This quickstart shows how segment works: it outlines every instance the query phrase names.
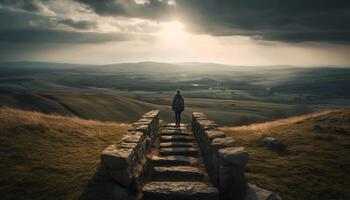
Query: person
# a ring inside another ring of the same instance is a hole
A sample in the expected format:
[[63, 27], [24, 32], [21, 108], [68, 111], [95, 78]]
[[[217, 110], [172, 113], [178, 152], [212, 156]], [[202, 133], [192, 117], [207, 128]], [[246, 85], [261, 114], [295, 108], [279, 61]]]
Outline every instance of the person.
[[181, 94], [180, 95], [180, 90], [177, 90], [172, 102], [172, 109], [175, 113], [175, 117], [176, 125], [179, 126], [180, 126], [181, 118], [181, 112], [184, 111], [184, 100]]

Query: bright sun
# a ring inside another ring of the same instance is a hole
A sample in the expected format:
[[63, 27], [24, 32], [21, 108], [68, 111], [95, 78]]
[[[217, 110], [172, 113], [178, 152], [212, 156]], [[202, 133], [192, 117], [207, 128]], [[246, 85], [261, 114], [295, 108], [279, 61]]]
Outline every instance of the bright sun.
[[184, 33], [184, 25], [181, 23], [177, 21], [173, 21], [171, 22], [163, 23], [163, 25], [162, 32], [168, 34], [180, 34]]
[[159, 33], [160, 38], [166, 41], [163, 41], [163, 42], [175, 44], [178, 43], [183, 43], [186, 38], [188, 35], [189, 34], [184, 31], [184, 26], [181, 22], [175, 21], [171, 21], [173, 22], [162, 23], [162, 28], [160, 32]]

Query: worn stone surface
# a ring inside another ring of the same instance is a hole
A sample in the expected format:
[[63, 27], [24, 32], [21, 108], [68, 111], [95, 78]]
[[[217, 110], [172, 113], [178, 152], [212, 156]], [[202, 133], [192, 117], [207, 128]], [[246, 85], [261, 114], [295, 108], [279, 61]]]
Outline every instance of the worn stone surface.
[[[108, 168], [108, 169], [117, 170], [122, 170], [127, 168], [131, 165], [133, 164], [134, 160], [133, 160], [135, 152], [133, 148], [128, 148], [118, 146], [120, 145], [115, 144], [110, 146], [103, 150], [101, 157], [102, 164]], [[126, 144], [121, 143], [125, 146]]]
[[271, 137], [266, 137], [262, 139], [262, 142], [263, 146], [264, 146], [270, 149], [277, 151], [285, 151], [287, 147], [286, 145], [282, 143], [279, 139]]
[[246, 194], [245, 200], [281, 200], [281, 198], [279, 196], [272, 192], [261, 188], [257, 186], [252, 184], [248, 184], [248, 188]]
[[218, 190], [214, 187], [208, 186], [206, 184], [199, 182], [150, 182], [145, 185], [142, 189], [144, 196], [144, 200], [203, 200], [218, 200], [219, 198]]
[[128, 135], [124, 135], [121, 140], [123, 142], [131, 143], [135, 143], [139, 144], [141, 141], [142, 138], [143, 140], [142, 136], [134, 134], [126, 134]]
[[162, 142], [164, 143], [160, 143], [160, 148], [171, 148], [182, 147], [189, 148], [194, 145], [192, 144], [194, 143], [182, 142]]
[[196, 117], [205, 116], [205, 114], [201, 112], [193, 112], [192, 115]]
[[132, 171], [137, 162], [137, 155], [135, 151], [136, 143], [120, 143], [122, 144], [112, 145], [108, 147], [102, 152], [101, 156], [101, 160], [102, 164], [108, 171], [111, 177], [117, 182], [124, 187], [128, 187], [132, 184], [133, 180]]
[[167, 165], [189, 165], [198, 163], [198, 161], [197, 159], [193, 157], [183, 156], [152, 156], [149, 158], [153, 164], [162, 165], [166, 164]]
[[204, 125], [204, 127], [203, 125], [201, 129], [204, 131], [213, 130], [217, 130], [217, 126], [215, 125]]
[[213, 139], [218, 138], [223, 138], [225, 137], [225, 133], [221, 131], [211, 130], [207, 130], [209, 131], [205, 131], [205, 134], [207, 135], [209, 142], [208, 140], [209, 144]]
[[197, 155], [198, 153], [198, 149], [194, 148], [162, 148], [161, 150], [160, 148], [159, 154], [163, 156], [180, 155], [180, 156], [185, 155]]
[[179, 126], [174, 123], [169, 123], [165, 124], [165, 127], [187, 127], [187, 125], [182, 123], [179, 125], [181, 126]]
[[149, 125], [141, 124], [138, 125], [133, 128], [137, 131], [139, 131], [145, 134], [150, 135], [150, 130]]
[[236, 144], [235, 140], [231, 137], [226, 137], [224, 138], [217, 138], [213, 139], [210, 145], [211, 148], [213, 152], [217, 152], [219, 149], [229, 147], [234, 147]]
[[176, 130], [169, 130], [165, 129], [167, 130], [162, 130], [160, 134], [165, 136], [178, 135], [189, 136], [193, 134], [191, 133], [186, 131]]
[[236, 165], [242, 168], [244, 168], [247, 163], [249, 159], [249, 154], [245, 151], [244, 147], [227, 147], [229, 148], [224, 148], [219, 150], [219, 156], [222, 160], [222, 161], [226, 162], [230, 164]]
[[161, 142], [184, 142], [193, 141], [194, 139], [193, 137], [185, 136], [173, 135], [175, 136], [161, 136], [160, 139]]
[[198, 123], [202, 126], [217, 126], [217, 124], [210, 120], [206, 119], [198, 120], [197, 118]]
[[137, 121], [138, 122], [151, 123], [153, 120], [153, 118], [142, 118]]
[[147, 168], [147, 163], [146, 154], [151, 146], [152, 140], [154, 140], [154, 134], [158, 131], [159, 123], [158, 115], [159, 111], [152, 111], [145, 114], [143, 118], [132, 124], [132, 128], [122, 138], [117, 144], [109, 146], [102, 152], [101, 157], [101, 163], [103, 167], [107, 170], [109, 175], [117, 182], [121, 185], [125, 187], [130, 189], [134, 189], [138, 183], [143, 177]]
[[186, 177], [196, 177], [200, 178], [203, 177], [204, 174], [203, 173], [200, 169], [196, 167], [186, 166], [171, 166], [167, 167], [154, 167], [154, 174], [157, 176], [167, 176]]

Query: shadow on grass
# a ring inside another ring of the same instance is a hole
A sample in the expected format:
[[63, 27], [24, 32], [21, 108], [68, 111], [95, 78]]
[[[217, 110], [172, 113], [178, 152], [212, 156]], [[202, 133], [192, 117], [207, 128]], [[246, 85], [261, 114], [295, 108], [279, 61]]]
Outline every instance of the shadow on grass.
[[105, 168], [103, 166], [99, 166], [96, 172], [87, 185], [84, 191], [80, 197], [79, 200], [102, 200], [100, 199], [107, 200], [135, 200], [136, 198], [129, 190], [121, 186], [112, 179]]

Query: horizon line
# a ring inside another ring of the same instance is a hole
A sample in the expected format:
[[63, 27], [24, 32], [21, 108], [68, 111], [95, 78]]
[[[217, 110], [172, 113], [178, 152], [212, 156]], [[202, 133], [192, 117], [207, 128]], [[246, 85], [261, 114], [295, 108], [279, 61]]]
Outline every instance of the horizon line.
[[317, 67], [322, 68], [326, 67], [331, 68], [350, 68], [350, 64], [349, 66], [341, 65], [294, 65], [284, 64], [262, 65], [246, 65], [232, 64], [228, 64], [216, 62], [201, 62], [197, 61], [175, 62], [171, 62], [155, 61], [149, 60], [130, 62], [119, 62], [103, 64], [91, 64], [85, 63], [65, 62], [51, 61], [29, 60], [19, 60], [17, 61], [0, 61], [0, 64], [13, 63], [38, 63], [59, 64], [64, 64], [79, 65], [100, 66], [116, 65], [127, 64], [135, 64], [148, 63], [169, 64], [179, 65], [184, 64], [207, 64], [220, 65], [230, 67], [286, 67], [307, 68], [313, 68]]

